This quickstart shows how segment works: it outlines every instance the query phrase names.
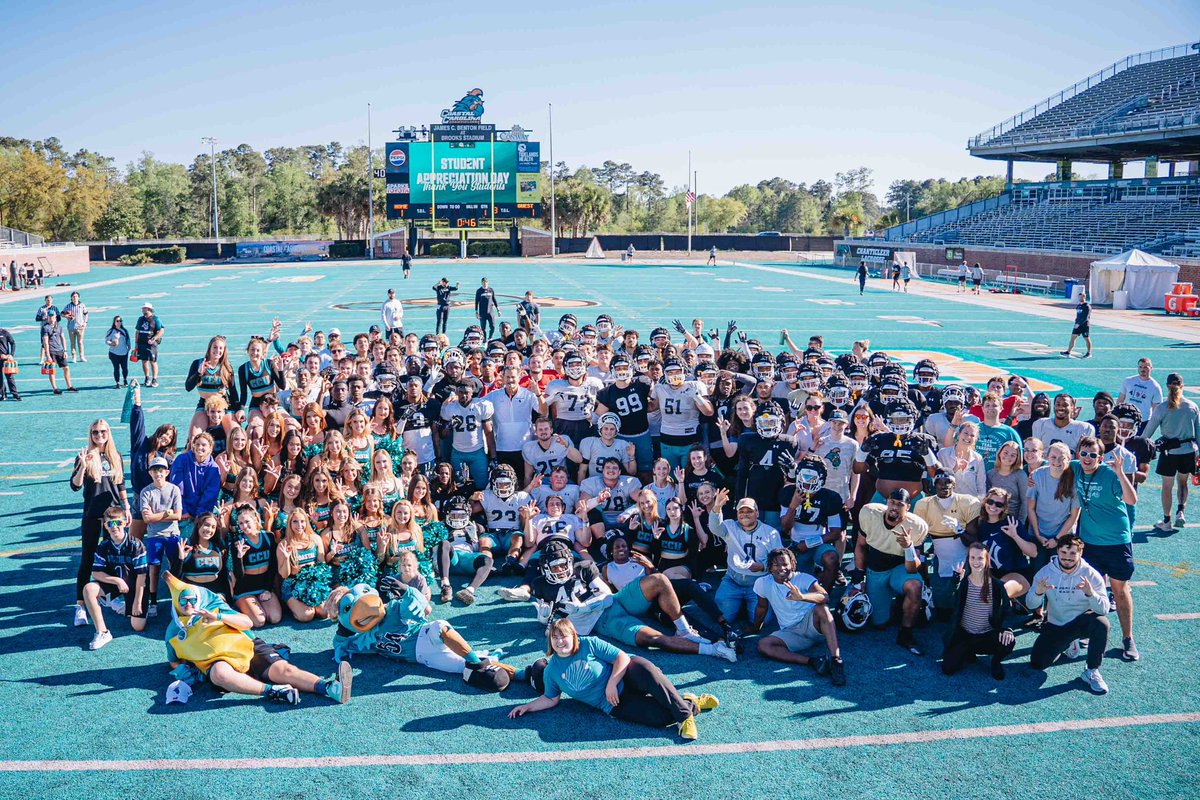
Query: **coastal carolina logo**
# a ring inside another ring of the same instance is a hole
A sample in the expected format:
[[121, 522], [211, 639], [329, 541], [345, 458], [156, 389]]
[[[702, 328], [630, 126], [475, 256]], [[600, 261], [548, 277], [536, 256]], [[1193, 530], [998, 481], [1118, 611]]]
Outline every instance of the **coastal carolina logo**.
[[483, 90], [475, 87], [449, 109], [442, 110], [441, 119], [443, 123], [464, 122], [479, 122], [484, 112], [484, 105]]
[[391, 165], [398, 168], [404, 166], [407, 160], [406, 152], [402, 149], [396, 149], [389, 153], [388, 160]]

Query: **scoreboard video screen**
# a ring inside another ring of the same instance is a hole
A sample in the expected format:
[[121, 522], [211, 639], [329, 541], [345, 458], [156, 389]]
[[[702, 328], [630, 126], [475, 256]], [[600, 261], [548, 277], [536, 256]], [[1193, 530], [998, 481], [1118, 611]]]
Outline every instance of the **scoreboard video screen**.
[[439, 227], [473, 228], [494, 220], [537, 217], [541, 215], [540, 143], [534, 142], [494, 141], [494, 135], [488, 135], [488, 141], [437, 141], [387, 143], [386, 148], [387, 219], [409, 219], [430, 222]]

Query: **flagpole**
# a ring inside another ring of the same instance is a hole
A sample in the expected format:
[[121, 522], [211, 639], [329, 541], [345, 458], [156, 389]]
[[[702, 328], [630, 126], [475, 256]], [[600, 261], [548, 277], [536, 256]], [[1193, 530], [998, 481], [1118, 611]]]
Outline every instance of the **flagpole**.
[[[688, 196], [685, 192], [685, 202], [687, 209], [687, 219], [688, 223], [687, 238], [687, 252], [690, 257], [692, 250], [692, 203], [687, 202]], [[692, 164], [692, 154], [690, 149], [688, 155], [688, 187], [686, 192], [691, 192]]]
[[368, 102], [368, 175], [369, 201], [369, 228], [367, 244], [367, 259], [373, 259], [373, 237], [374, 231], [373, 208], [373, 184], [374, 180], [373, 157], [371, 129], [371, 103]]
[[548, 103], [549, 125], [549, 152], [550, 174], [550, 188], [551, 192], [550, 207], [551, 258], [554, 258], [556, 254], [556, 209], [555, 186], [555, 164], [553, 154], [552, 103]]

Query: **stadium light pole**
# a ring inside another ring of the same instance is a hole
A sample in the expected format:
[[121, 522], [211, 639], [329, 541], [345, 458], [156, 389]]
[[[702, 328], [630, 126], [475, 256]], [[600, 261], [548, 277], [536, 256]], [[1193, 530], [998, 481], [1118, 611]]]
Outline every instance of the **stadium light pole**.
[[211, 169], [213, 190], [212, 194], [213, 230], [216, 243], [218, 257], [220, 257], [219, 222], [217, 184], [215, 165], [215, 149], [216, 137], [203, 137], [202, 141], [210, 145], [210, 163]]
[[555, 165], [553, 153], [552, 103], [548, 103], [549, 127], [548, 126], [549, 146], [550, 180], [551, 195], [550, 210], [551, 256], [553, 259], [556, 254], [556, 208], [555, 185]]
[[692, 164], [692, 154], [690, 149], [688, 155], [688, 171], [687, 176], [688, 182], [688, 186], [685, 192], [685, 202], [687, 214], [687, 252], [690, 257], [692, 250], [692, 211], [693, 203], [687, 202], [687, 192], [691, 192], [691, 183], [693, 175]]
[[373, 185], [374, 177], [372, 140], [371, 131], [371, 103], [367, 102], [368, 120], [368, 185], [369, 207], [368, 211], [369, 223], [367, 246], [367, 259], [373, 259], [373, 235], [374, 231], [373, 220]]

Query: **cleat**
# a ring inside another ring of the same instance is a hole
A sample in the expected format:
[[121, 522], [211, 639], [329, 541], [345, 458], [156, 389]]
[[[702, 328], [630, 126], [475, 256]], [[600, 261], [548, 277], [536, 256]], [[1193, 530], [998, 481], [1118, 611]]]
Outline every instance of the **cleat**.
[[461, 603], [468, 606], [471, 605], [476, 601], [475, 593], [464, 587], [453, 596]]
[[508, 602], [524, 602], [532, 599], [531, 593], [528, 586], [519, 586], [515, 587], [499, 587], [498, 592], [499, 596], [504, 600]]
[[846, 686], [846, 681], [844, 666], [844, 661], [840, 658], [833, 658], [830, 663], [830, 673], [833, 686]]
[[820, 676], [827, 676], [831, 674], [831, 658], [823, 656], [814, 658], [810, 660], [808, 665]]

